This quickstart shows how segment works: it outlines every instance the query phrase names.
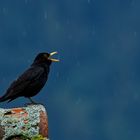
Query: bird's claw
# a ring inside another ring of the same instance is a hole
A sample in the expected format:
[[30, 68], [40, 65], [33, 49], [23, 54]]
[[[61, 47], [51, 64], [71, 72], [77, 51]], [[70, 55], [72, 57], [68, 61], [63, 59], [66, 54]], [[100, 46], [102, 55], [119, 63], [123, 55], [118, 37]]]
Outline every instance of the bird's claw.
[[25, 103], [25, 106], [36, 105], [44, 105], [42, 103], [38, 103], [34, 102], [35, 103]]

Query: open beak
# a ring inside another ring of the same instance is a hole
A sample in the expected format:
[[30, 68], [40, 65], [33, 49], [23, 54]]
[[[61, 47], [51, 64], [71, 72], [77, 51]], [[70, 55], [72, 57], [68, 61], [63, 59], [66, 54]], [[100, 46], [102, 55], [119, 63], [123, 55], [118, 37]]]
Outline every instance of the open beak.
[[60, 60], [56, 59], [50, 57], [53, 56], [53, 55], [58, 53], [57, 52], [52, 52], [51, 54], [50, 52], [49, 60], [51, 60], [53, 62], [60, 62], [58, 61]]

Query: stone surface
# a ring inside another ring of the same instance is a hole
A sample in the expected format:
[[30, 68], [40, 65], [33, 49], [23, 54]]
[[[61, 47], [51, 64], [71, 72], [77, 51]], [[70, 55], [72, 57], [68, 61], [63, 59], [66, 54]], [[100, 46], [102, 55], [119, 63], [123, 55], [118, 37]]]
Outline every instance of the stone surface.
[[46, 111], [44, 106], [39, 104], [35, 105], [29, 105], [25, 107], [16, 108], [6, 109], [0, 108], [0, 139], [4, 140], [12, 136], [21, 135], [23, 135], [31, 138], [32, 137], [40, 135], [44, 137], [46, 140], [48, 137], [48, 120]]

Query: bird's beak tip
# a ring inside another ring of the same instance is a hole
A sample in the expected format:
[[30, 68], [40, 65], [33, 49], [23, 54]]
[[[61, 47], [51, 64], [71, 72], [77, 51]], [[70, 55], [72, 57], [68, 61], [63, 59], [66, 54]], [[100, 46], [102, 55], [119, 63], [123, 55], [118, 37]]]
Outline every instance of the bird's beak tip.
[[54, 56], [52, 55], [59, 53], [56, 51], [52, 52], [51, 51], [50, 56]]
[[[59, 62], [60, 60], [52, 58], [48, 58], [53, 62]], [[59, 52], [55, 51], [50, 53], [50, 57], [53, 56], [53, 55], [58, 53]]]

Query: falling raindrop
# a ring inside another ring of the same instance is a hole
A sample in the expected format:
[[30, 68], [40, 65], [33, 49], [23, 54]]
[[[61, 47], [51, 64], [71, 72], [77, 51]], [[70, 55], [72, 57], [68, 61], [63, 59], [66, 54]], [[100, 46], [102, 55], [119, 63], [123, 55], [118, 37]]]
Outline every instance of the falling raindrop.
[[47, 12], [45, 10], [44, 15], [44, 19], [46, 20], [48, 16], [47, 17]]
[[26, 37], [27, 36], [27, 32], [25, 31], [22, 32], [23, 37]]
[[76, 102], [76, 105], [80, 104], [82, 101], [81, 97], [80, 99], [79, 97]]
[[56, 74], [57, 79], [58, 78], [59, 78], [60, 73], [58, 71]]
[[137, 32], [135, 30], [134, 34], [135, 38], [137, 36]]
[[8, 13], [8, 9], [4, 7], [2, 10], [3, 12], [3, 14], [7, 14]]
[[88, 0], [88, 3], [92, 2], [90, 1], [92, 0]]
[[28, 2], [28, 0], [25, 0], [25, 4], [29, 3]]

